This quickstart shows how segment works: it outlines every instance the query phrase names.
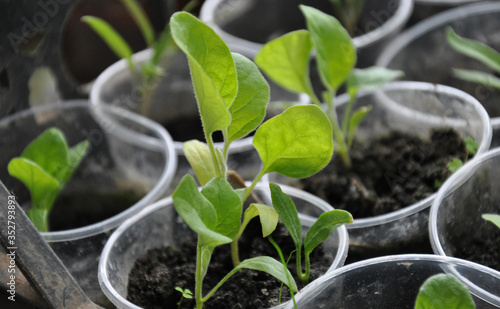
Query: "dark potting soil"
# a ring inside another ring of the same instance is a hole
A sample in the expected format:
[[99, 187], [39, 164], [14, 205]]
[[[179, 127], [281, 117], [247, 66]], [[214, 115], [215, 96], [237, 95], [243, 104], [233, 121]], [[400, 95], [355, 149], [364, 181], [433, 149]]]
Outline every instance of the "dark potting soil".
[[472, 261], [489, 267], [500, 271], [500, 230], [487, 238], [480, 238], [482, 239], [475, 238], [474, 241], [469, 243], [468, 246], [459, 247], [454, 255], [455, 256], [463, 259]]
[[142, 198], [135, 193], [123, 192], [101, 194], [93, 192], [85, 192], [87, 193], [62, 195], [57, 198], [49, 217], [49, 226], [51, 231], [59, 231], [77, 228], [93, 224], [109, 218], [123, 211], [136, 203]]
[[[180, 299], [180, 294], [174, 287], [188, 288], [194, 293], [195, 277], [196, 241], [194, 237], [191, 241], [183, 243], [177, 247], [166, 247], [149, 250], [146, 255], [136, 261], [130, 274], [127, 295], [130, 302], [145, 308], [177, 308], [177, 303]], [[245, 269], [234, 274], [205, 304], [203, 308], [232, 309], [242, 308], [247, 309], [268, 308], [279, 304], [278, 299], [281, 282], [264, 272]], [[267, 239], [262, 238], [259, 220], [252, 220], [239, 242], [240, 260], [251, 257], [267, 255], [279, 260], [277, 252]], [[204, 296], [232, 269], [232, 263], [229, 244], [215, 249], [203, 287]], [[320, 245], [311, 255], [311, 281], [324, 274], [332, 262], [324, 256]], [[279, 225], [277, 230], [271, 235], [280, 246], [286, 259], [295, 247], [285, 228]], [[195, 308], [194, 299], [183, 299], [181, 308]], [[287, 266], [295, 276], [295, 260], [293, 257]], [[286, 285], [283, 289], [283, 301], [289, 299], [289, 293]], [[300, 281], [296, 279], [297, 285], [301, 288]]]
[[405, 207], [421, 200], [434, 193], [442, 182], [451, 174], [447, 164], [455, 158], [465, 161], [466, 157], [465, 143], [456, 131], [450, 129], [432, 130], [430, 140], [426, 141], [414, 136], [396, 132], [389, 136], [378, 139], [364, 145], [354, 143], [351, 151], [352, 169], [347, 169], [336, 155], [325, 169], [309, 178], [300, 181], [301, 188], [327, 201], [335, 208], [348, 210], [355, 218], [364, 218], [388, 213]]

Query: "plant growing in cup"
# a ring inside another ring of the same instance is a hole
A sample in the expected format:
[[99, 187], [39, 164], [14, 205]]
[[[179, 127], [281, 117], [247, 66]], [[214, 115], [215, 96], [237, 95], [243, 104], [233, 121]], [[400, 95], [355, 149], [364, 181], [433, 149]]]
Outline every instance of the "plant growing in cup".
[[339, 20], [346, 29], [351, 36], [353, 36], [357, 25], [361, 16], [365, 2], [365, 0], [330, 0], [336, 13]]
[[[196, 308], [202, 308], [204, 303], [233, 275], [241, 269], [252, 269], [266, 272], [288, 285], [293, 292], [297, 287], [288, 270], [282, 263], [268, 256], [255, 257], [239, 261], [238, 241], [251, 219], [258, 216], [262, 226], [263, 237], [270, 235], [276, 228], [279, 218], [278, 212], [271, 207], [257, 202], [252, 203], [244, 210], [243, 205], [262, 176], [273, 171], [292, 177], [307, 177], [319, 171], [329, 162], [333, 152], [333, 142], [331, 124], [323, 110], [315, 105], [303, 105], [290, 107], [281, 114], [267, 121], [261, 125], [269, 99], [269, 86], [255, 65], [245, 57], [231, 52], [227, 46], [212, 29], [187, 12], [174, 13], [171, 19], [172, 36], [176, 44], [187, 56], [204, 131], [206, 142], [189, 141], [184, 144], [185, 154], [203, 188], [200, 192], [193, 176], [185, 175], [172, 195], [175, 208], [190, 228], [198, 234], [195, 289]], [[253, 143], [263, 163], [261, 170], [248, 188], [234, 189], [226, 179], [227, 169], [226, 161], [229, 144], [253, 131], [258, 126]], [[205, 296], [202, 292], [202, 284], [214, 249], [218, 246], [230, 243], [234, 268]], [[310, 248], [318, 245], [327, 238], [330, 232], [343, 224], [352, 222], [352, 216], [346, 211], [334, 210], [318, 219], [314, 226], [316, 233], [307, 239], [312, 239]], [[214, 131], [223, 131], [224, 145], [222, 150], [215, 147], [211, 136]], [[273, 184], [275, 198], [277, 193], [280, 200], [285, 199]], [[285, 207], [294, 207], [290, 204], [285, 205], [273, 200], [273, 204]]]
[[30, 193], [32, 201], [32, 208], [27, 211], [27, 215], [40, 232], [47, 232], [49, 228], [48, 218], [57, 197], [85, 155], [87, 151], [89, 144], [87, 140], [83, 141], [72, 147], [69, 147], [63, 133], [58, 128], [51, 128], [46, 130], [26, 147], [20, 156], [12, 159], [8, 165], [8, 171], [10, 175], [20, 180], [28, 189]]

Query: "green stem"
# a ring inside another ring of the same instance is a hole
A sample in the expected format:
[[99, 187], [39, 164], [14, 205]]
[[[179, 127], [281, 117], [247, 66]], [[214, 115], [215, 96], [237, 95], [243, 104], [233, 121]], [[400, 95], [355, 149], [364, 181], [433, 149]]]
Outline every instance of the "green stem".
[[223, 132], [224, 147], [223, 148], [223, 157], [225, 161], [226, 162], [227, 162], [228, 156], [228, 151], [230, 143], [227, 138], [228, 135], [228, 133], [229, 135], [227, 127]]
[[242, 202], [243, 204], [251, 193], [254, 188], [257, 184], [259, 180], [263, 177], [264, 174], [266, 174], [266, 169], [263, 168], [257, 176], [253, 181], [251, 185], [247, 188], [246, 189], [245, 194], [242, 200]]
[[[202, 302], [206, 302], [227, 280], [239, 270], [240, 269], [233, 269], [208, 293], [205, 297], [201, 299]], [[196, 308], [198, 309], [198, 307]], [[201, 308], [200, 306], [199, 308]]]
[[197, 252], [196, 272], [195, 283], [195, 291], [196, 307], [197, 309], [201, 309], [203, 308], [202, 287], [203, 277], [202, 270], [201, 265], [202, 267], [202, 251], [198, 241]]
[[223, 175], [223, 174], [220, 163], [216, 154], [215, 147], [212, 140], [211, 135], [210, 135], [205, 132], [205, 138], [207, 142], [207, 144], [209, 148], [212, 160], [216, 174], [216, 176], [221, 178], [225, 178], [226, 175]]
[[[298, 263], [297, 266], [298, 276], [301, 281], [304, 285], [308, 283], [309, 283], [310, 271], [310, 260], [309, 255], [305, 255], [305, 273], [302, 272], [301, 261], [299, 265], [299, 261]], [[299, 259], [300, 258], [297, 258], [297, 262]], [[299, 256], [297, 253], [297, 257]]]
[[338, 118], [334, 104], [333, 99], [334, 101], [334, 96], [335, 92], [333, 91], [331, 92], [324, 92], [324, 99], [327, 103], [328, 109], [328, 116], [332, 125], [333, 133], [337, 148], [336, 151], [339, 155], [342, 161], [347, 168], [351, 168], [351, 161], [348, 152], [348, 148], [346, 143], [344, 134], [341, 129], [339, 125]]

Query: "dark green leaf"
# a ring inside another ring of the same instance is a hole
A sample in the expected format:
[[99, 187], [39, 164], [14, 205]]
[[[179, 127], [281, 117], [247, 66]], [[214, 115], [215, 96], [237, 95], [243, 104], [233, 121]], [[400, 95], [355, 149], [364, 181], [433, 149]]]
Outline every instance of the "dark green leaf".
[[371, 106], [364, 106], [355, 111], [352, 115], [350, 119], [348, 130], [348, 134], [347, 138], [348, 146], [349, 148], [351, 146], [354, 138], [354, 135], [356, 131], [360, 124], [363, 120], [369, 113], [372, 109]]
[[[286, 284], [289, 288], [295, 292], [299, 291], [296, 284], [290, 272], [284, 267], [282, 263], [270, 257], [264, 256], [243, 260], [234, 270], [235, 271], [246, 268], [265, 272], [271, 275]], [[289, 286], [288, 279], [290, 277], [292, 286]], [[287, 273], [289, 277], [287, 278]]]
[[475, 305], [471, 295], [467, 287], [454, 276], [450, 274], [438, 274], [427, 279], [421, 287], [418, 294], [415, 305], [415, 309], [440, 309], [444, 308], [449, 309], [474, 309]]
[[144, 38], [147, 44], [147, 46], [151, 46], [155, 40], [153, 27], [149, 19], [140, 5], [134, 0], [121, 0], [139, 27]]
[[296, 209], [295, 205], [290, 197], [282, 191], [279, 185], [273, 183], [269, 183], [270, 188], [273, 206], [278, 213], [281, 220], [287, 229], [289, 233], [293, 240], [297, 250], [301, 250], [302, 246], [302, 225], [299, 218], [297, 209]]
[[327, 239], [332, 232], [339, 227], [345, 224], [352, 223], [353, 221], [352, 215], [348, 212], [343, 210], [331, 210], [320, 215], [318, 219], [310, 228], [307, 233], [306, 237], [304, 241], [304, 249], [305, 255], [309, 255], [317, 246]]

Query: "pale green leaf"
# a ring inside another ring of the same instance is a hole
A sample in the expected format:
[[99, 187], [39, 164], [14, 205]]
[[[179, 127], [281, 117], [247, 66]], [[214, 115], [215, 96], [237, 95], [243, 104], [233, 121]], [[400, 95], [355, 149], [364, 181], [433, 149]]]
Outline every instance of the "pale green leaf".
[[228, 143], [232, 142], [247, 135], [258, 127], [264, 119], [266, 113], [266, 109], [270, 96], [270, 90], [267, 82], [260, 72], [256, 65], [251, 61], [245, 57], [237, 53], [233, 53], [233, 57], [235, 62], [238, 79], [238, 92], [234, 102], [229, 109], [231, 116], [231, 123], [228, 129]]
[[354, 135], [356, 131], [360, 124], [367, 115], [368, 115], [372, 108], [371, 106], [364, 106], [355, 111], [350, 118], [350, 120], [348, 128], [348, 136], [347, 143], [348, 141], [348, 146], [349, 148], [352, 144], [354, 137]]
[[62, 180], [63, 183], [66, 183], [72, 176], [77, 167], [78, 167], [86, 154], [90, 145], [88, 140], [85, 140], [72, 147], [68, 148], [68, 163], [65, 170], [65, 174]]
[[485, 220], [492, 222], [494, 224], [499, 228], [500, 228], [500, 215], [496, 214], [483, 214], [482, 217]]
[[352, 215], [348, 212], [343, 210], [331, 210], [323, 213], [309, 229], [306, 235], [304, 242], [304, 249], [305, 255], [309, 255], [317, 246], [327, 239], [332, 232], [336, 229], [345, 224], [352, 223], [353, 221]]
[[282, 191], [279, 185], [273, 183], [269, 183], [270, 188], [273, 206], [279, 214], [279, 216], [289, 233], [297, 249], [301, 251], [302, 245], [302, 225], [299, 218], [297, 209], [296, 209], [295, 205], [290, 197]]
[[481, 62], [496, 71], [500, 73], [500, 55], [497, 51], [481, 42], [474, 40], [464, 38], [455, 33], [451, 27], [446, 28], [446, 37], [451, 47], [457, 51], [465, 55]]
[[68, 164], [68, 149], [66, 140], [62, 132], [56, 128], [51, 128], [46, 130], [30, 143], [25, 149], [21, 155], [21, 157], [33, 162], [42, 170], [50, 176], [60, 182], [63, 180]]
[[453, 69], [453, 76], [468, 82], [476, 83], [495, 88], [500, 90], [500, 78], [488, 73], [480, 71], [473, 70], [457, 69]]
[[404, 72], [396, 70], [393, 70], [381, 67], [369, 67], [362, 69], [353, 69], [348, 77], [347, 82], [347, 91], [351, 97], [355, 97], [358, 91], [363, 90], [374, 90], [378, 89], [387, 83], [392, 81], [400, 77], [404, 76]]
[[198, 180], [203, 187], [206, 183], [210, 180], [216, 176], [210, 152], [208, 145], [197, 140], [191, 140], [183, 143], [183, 149], [184, 155], [193, 169]]
[[448, 168], [450, 172], [454, 172], [458, 170], [459, 168], [463, 166], [463, 162], [460, 159], [456, 158], [454, 159], [448, 163]]
[[212, 204], [199, 192], [193, 177], [189, 175], [185, 175], [172, 195], [175, 208], [178, 213], [188, 226], [200, 236], [199, 241], [201, 246], [213, 247], [222, 244], [231, 242], [231, 238], [216, 232], [214, 230], [217, 224], [217, 214]]
[[13, 158], [8, 165], [8, 171], [10, 175], [20, 180], [28, 189], [31, 195], [32, 203], [33, 207], [48, 210], [50, 210], [52, 204], [50, 200], [54, 198], [54, 191], [59, 192], [60, 188], [60, 183], [48, 174], [38, 165], [36, 163], [25, 158]]
[[216, 226], [212, 229], [216, 232], [233, 239], [239, 231], [242, 211], [242, 203], [239, 196], [225, 179], [221, 178], [214, 178], [207, 183], [202, 189], [201, 193], [214, 207], [217, 217]]
[[140, 5], [134, 0], [121, 0], [137, 24], [147, 44], [147, 46], [151, 46], [154, 42], [155, 36], [153, 27], [149, 19], [144, 11]]
[[[235, 272], [241, 269], [250, 269], [260, 271], [262, 271], [271, 275], [285, 284], [292, 290], [297, 293], [298, 289], [291, 273], [284, 267], [282, 263], [270, 257], [264, 256], [243, 260], [232, 272]], [[288, 279], [290, 277], [292, 286], [289, 286]]]
[[319, 72], [322, 82], [327, 89], [331, 91], [336, 91], [341, 84], [345, 81], [356, 63], [356, 50], [348, 33], [338, 20], [333, 17], [314, 8], [302, 5], [299, 6], [305, 16], [307, 25], [313, 45], [316, 51], [316, 59]]
[[244, 219], [242, 225], [246, 226], [251, 219], [257, 216], [259, 216], [262, 228], [263, 237], [269, 236], [276, 228], [279, 220], [279, 216], [275, 209], [263, 204], [253, 203], [246, 210], [244, 214]]
[[454, 276], [451, 274], [437, 274], [427, 279], [420, 288], [415, 305], [415, 309], [440, 309], [444, 308], [449, 309], [472, 309], [477, 308], [467, 287]]
[[253, 144], [257, 150], [264, 165], [263, 171], [268, 172], [277, 172], [289, 177], [302, 178], [312, 175], [320, 170], [327, 165], [330, 160], [333, 153], [333, 141], [331, 124], [328, 118], [324, 112], [320, 107], [313, 105], [300, 105], [290, 107], [281, 114], [268, 120], [258, 128], [254, 137]]
[[312, 48], [312, 44], [308, 30], [298, 30], [286, 34], [265, 44], [255, 57], [255, 62], [275, 83], [292, 92], [312, 94], [313, 92], [309, 77], [309, 70], [310, 56]]
[[178, 12], [173, 14], [170, 20], [170, 25], [173, 38], [179, 48], [187, 55], [189, 63], [194, 87], [205, 132], [209, 134], [217, 130], [224, 130], [229, 124], [231, 119], [228, 109], [236, 97], [238, 86], [236, 70], [233, 58], [228, 47], [218, 35], [208, 26], [189, 13], [183, 12]]
[[117, 31], [112, 28], [112, 26], [105, 21], [97, 17], [89, 16], [82, 16], [81, 20], [89, 25], [104, 41], [115, 54], [120, 58], [127, 59], [130, 64], [133, 52], [131, 48]]
[[466, 150], [468, 154], [475, 155], [479, 147], [479, 144], [473, 139], [469, 137], [468, 137], [464, 139], [464, 141], [466, 146]]

